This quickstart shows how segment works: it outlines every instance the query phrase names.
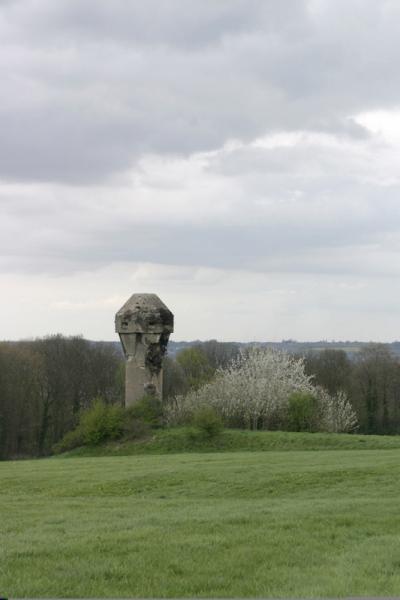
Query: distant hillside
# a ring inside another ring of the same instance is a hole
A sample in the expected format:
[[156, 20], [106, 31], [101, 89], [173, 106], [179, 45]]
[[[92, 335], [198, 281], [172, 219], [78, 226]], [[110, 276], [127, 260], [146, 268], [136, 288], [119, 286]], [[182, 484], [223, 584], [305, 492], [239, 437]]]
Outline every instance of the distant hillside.
[[[245, 347], [251, 344], [256, 344], [263, 347], [273, 348], [279, 350], [295, 354], [305, 354], [311, 352], [320, 352], [326, 349], [337, 350], [344, 350], [350, 358], [353, 357], [363, 348], [374, 342], [344, 341], [330, 341], [300, 342], [293, 340], [283, 340], [280, 342], [251, 342], [247, 343], [241, 342], [231, 342], [241, 347]], [[197, 345], [201, 345], [203, 342], [199, 340], [187, 341], [180, 341], [170, 340], [168, 347], [168, 353], [170, 357], [175, 357], [179, 351]], [[391, 350], [393, 355], [400, 357], [400, 341], [396, 341], [385, 345]], [[116, 346], [122, 353], [122, 349], [119, 342], [108, 342]]]
[[[363, 348], [374, 342], [342, 341], [332, 341], [300, 342], [293, 340], [283, 340], [280, 342], [252, 342], [250, 343], [236, 342], [238, 346], [243, 347], [247, 346], [251, 344], [256, 344], [263, 347], [273, 348], [295, 354], [304, 354], [310, 352], [319, 352], [326, 349], [337, 350], [343, 350], [351, 357], [358, 353]], [[170, 356], [175, 356], [179, 351], [191, 346], [197, 345], [201, 345], [202, 342], [198, 340], [192, 341], [178, 341], [170, 340], [168, 347], [168, 352]], [[400, 357], [400, 341], [396, 341], [387, 345], [393, 354]]]

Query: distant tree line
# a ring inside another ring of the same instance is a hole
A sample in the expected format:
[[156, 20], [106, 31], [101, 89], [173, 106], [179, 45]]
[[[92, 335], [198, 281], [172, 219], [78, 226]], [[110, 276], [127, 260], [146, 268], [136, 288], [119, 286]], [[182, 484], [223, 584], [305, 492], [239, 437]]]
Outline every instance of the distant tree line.
[[50, 453], [53, 446], [66, 432], [75, 426], [80, 412], [89, 407], [96, 397], [102, 397], [106, 403], [122, 402], [123, 366], [120, 354], [114, 346], [101, 343], [92, 343], [80, 337], [65, 337], [57, 334], [46, 338], [30, 341], [0, 343], [0, 458], [16, 456], [38, 456]]
[[[78, 423], [80, 415], [100, 397], [106, 404], [123, 404], [124, 361], [118, 344], [89, 342], [81, 337], [67, 337], [56, 335], [30, 341], [0, 343], [0, 458], [23, 456], [37, 456], [49, 454], [56, 443]], [[390, 352], [389, 347], [382, 344], [370, 344], [349, 358], [345, 351], [328, 349], [303, 355], [306, 375], [313, 376], [313, 383], [324, 388], [333, 396], [344, 391], [357, 415], [358, 432], [369, 434], [400, 434], [400, 360]], [[185, 347], [174, 358], [167, 356], [164, 361], [164, 403], [170, 404], [176, 396], [183, 396], [201, 388], [213, 380], [217, 371], [228, 367], [239, 357], [240, 345], [212, 340]]]
[[306, 356], [306, 371], [314, 376], [316, 382], [332, 393], [342, 390], [346, 392], [357, 415], [360, 433], [371, 434], [400, 434], [400, 359], [391, 353], [388, 347], [383, 344], [371, 344], [364, 347], [350, 359], [343, 350], [325, 350], [317, 354], [310, 354]]

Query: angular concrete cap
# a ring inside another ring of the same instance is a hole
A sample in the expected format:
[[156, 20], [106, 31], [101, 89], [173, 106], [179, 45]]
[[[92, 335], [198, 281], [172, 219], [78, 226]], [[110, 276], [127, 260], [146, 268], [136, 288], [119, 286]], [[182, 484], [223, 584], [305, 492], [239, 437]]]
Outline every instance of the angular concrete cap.
[[173, 333], [174, 317], [172, 313], [156, 294], [144, 294], [133, 294], [115, 315], [115, 331], [120, 334], [129, 333]]

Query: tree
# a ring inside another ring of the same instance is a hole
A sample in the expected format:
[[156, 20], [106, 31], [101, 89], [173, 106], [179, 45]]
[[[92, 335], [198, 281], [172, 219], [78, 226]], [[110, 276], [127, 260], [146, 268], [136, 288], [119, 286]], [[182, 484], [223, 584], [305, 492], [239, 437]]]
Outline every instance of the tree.
[[181, 368], [185, 377], [189, 389], [197, 389], [206, 383], [213, 377], [215, 370], [212, 366], [205, 351], [199, 346], [194, 346], [189, 348], [185, 349], [178, 353], [176, 360], [178, 364]]
[[[327, 428], [328, 413], [336, 416], [334, 401], [329, 395], [313, 385], [311, 376], [305, 373], [303, 360], [275, 350], [252, 347], [245, 351], [227, 368], [218, 370], [215, 378], [198, 389], [190, 392], [185, 396], [178, 397], [169, 409], [169, 418], [172, 423], [188, 422], [196, 409], [201, 405], [213, 407], [222, 417], [226, 425], [238, 425], [250, 428], [274, 428], [284, 425], [287, 417], [290, 396], [294, 393], [309, 394], [317, 398], [320, 408], [320, 428]], [[348, 413], [351, 418], [347, 424], [342, 422], [342, 430], [351, 429], [354, 425], [354, 413], [346, 398], [345, 402], [348, 409]], [[334, 428], [331, 423], [328, 428]]]
[[318, 353], [314, 352], [310, 353], [305, 356], [305, 370], [308, 374], [313, 376], [316, 384], [321, 386], [331, 394], [335, 394], [342, 390], [349, 390], [352, 368], [352, 364], [345, 351], [340, 350], [325, 349]]
[[0, 349], [0, 457], [4, 458], [16, 455], [29, 455], [36, 452], [37, 446], [37, 433], [39, 425], [40, 381], [43, 366], [40, 356], [22, 344], [2, 343]]
[[206, 355], [209, 363], [214, 370], [228, 367], [233, 361], [237, 359], [240, 353], [240, 348], [239, 344], [232, 342], [219, 342], [215, 340], [209, 340], [201, 343], [200, 347]]
[[48, 453], [53, 445], [69, 430], [75, 426], [82, 410], [89, 407], [97, 396], [102, 397], [106, 403], [121, 403], [121, 391], [116, 375], [122, 359], [113, 345], [92, 343], [78, 336], [70, 337], [56, 335], [32, 341], [0, 344], [0, 457], [23, 455], [38, 455]]
[[398, 361], [390, 352], [389, 348], [383, 344], [370, 344], [361, 350], [355, 361], [352, 391], [353, 402], [359, 417], [361, 431], [368, 433], [398, 433], [400, 429], [400, 403], [400, 369]]
[[178, 395], [185, 394], [189, 388], [185, 373], [180, 363], [168, 356], [165, 356], [163, 360], [163, 400], [165, 401]]

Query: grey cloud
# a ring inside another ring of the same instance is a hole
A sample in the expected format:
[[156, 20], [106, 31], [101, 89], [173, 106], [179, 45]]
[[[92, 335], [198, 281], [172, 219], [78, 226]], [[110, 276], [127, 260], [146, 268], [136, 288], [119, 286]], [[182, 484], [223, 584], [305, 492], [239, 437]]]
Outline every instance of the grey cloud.
[[128, 3], [124, 0], [115, 0], [111, 3], [104, 0], [65, 0], [55, 3], [50, 0], [21, 0], [9, 4], [6, 16], [11, 23], [17, 21], [23, 31], [32, 39], [41, 40], [44, 33], [50, 40], [80, 42], [113, 40], [118, 43], [171, 45], [187, 49], [202, 47], [218, 42], [226, 36], [236, 35], [261, 30], [266, 32], [283, 31], [298, 30], [306, 15], [306, 5], [303, 0], [293, 3], [277, 3], [273, 0], [205, 0], [201, 2], [190, 0], [132, 0]]
[[2, 45], [0, 68], [3, 84], [3, 97], [0, 109], [0, 176], [10, 180], [78, 182], [96, 183], [127, 169], [146, 153], [186, 154], [218, 148], [229, 138], [251, 139], [271, 131], [298, 129], [324, 130], [361, 138], [366, 133], [348, 119], [349, 115], [378, 106], [392, 106], [398, 102], [400, 86], [393, 62], [399, 48], [396, 22], [400, 11], [396, 4], [388, 2], [280, 2], [261, 0], [229, 0], [213, 1], [181, 0], [137, 2], [109, 2], [105, 0], [21, 0], [0, 6]]
[[[173, 215], [163, 223], [137, 222], [133, 214], [123, 213], [117, 218], [113, 217], [111, 206], [104, 217], [104, 207], [85, 207], [82, 201], [58, 206], [58, 215], [54, 210], [50, 200], [47, 212], [43, 212], [44, 204], [38, 213], [25, 214], [26, 199], [15, 202], [11, 210], [3, 214], [3, 232], [0, 244], [0, 254], [4, 257], [0, 265], [0, 270], [15, 272], [69, 273], [95, 270], [111, 264], [148, 262], [229, 269], [266, 272], [328, 273], [389, 272], [399, 274], [396, 255], [399, 246], [400, 212], [397, 199], [398, 188], [391, 189], [391, 196], [379, 197], [379, 190], [370, 191], [355, 188], [351, 197], [342, 198], [340, 203], [334, 195], [322, 201], [311, 197], [302, 200], [278, 199], [264, 206], [243, 198], [235, 210], [230, 223], [219, 220], [202, 223], [175, 222]], [[395, 258], [391, 264], [368, 264], [368, 252], [391, 255]]]
[[379, 272], [397, 274], [400, 222], [400, 206], [398, 202], [400, 179], [393, 157], [387, 162], [390, 147], [374, 139], [305, 133], [288, 139], [289, 145], [268, 139], [258, 143], [273, 144], [270, 148], [252, 144], [234, 146], [203, 156], [198, 167], [197, 159], [179, 160], [164, 167], [161, 158], [144, 160], [133, 174], [133, 183], [94, 187], [55, 185], [11, 185], [0, 188], [1, 229], [0, 250], [4, 257], [0, 265], [0, 271], [63, 273], [99, 269], [111, 264], [148, 262], [266, 272], [338, 273]]
[[[133, 286], [156, 291], [176, 305], [181, 325], [188, 305], [204, 318], [194, 325], [187, 309], [188, 329], [181, 336], [272, 337], [390, 337], [394, 331], [400, 272], [400, 178], [398, 168], [400, 120], [395, 114], [381, 137], [362, 127], [356, 118], [361, 111], [398, 109], [400, 79], [397, 74], [399, 2], [384, 0], [83, 0], [0, 0], [0, 272], [5, 332], [22, 336], [46, 333], [62, 321], [63, 331], [79, 329], [94, 338], [112, 335], [113, 297], [129, 295]], [[270, 134], [283, 132], [290, 143], [274, 143]], [[79, 309], [94, 303], [100, 312]]]

